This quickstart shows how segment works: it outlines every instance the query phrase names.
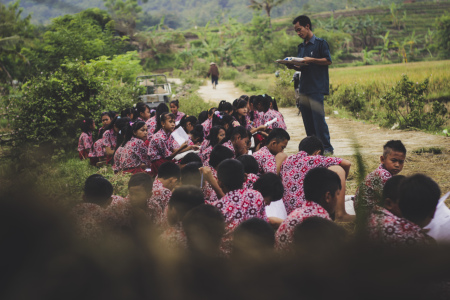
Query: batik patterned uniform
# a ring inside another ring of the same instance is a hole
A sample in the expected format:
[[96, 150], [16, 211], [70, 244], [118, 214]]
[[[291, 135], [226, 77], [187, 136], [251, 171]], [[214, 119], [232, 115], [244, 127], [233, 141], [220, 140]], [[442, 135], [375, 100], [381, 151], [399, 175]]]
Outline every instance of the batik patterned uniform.
[[403, 218], [398, 217], [386, 209], [379, 206], [375, 205], [370, 215], [368, 223], [368, 230], [369, 238], [373, 241], [375, 241], [395, 247], [402, 246], [409, 246], [433, 244], [434, 240], [429, 236], [425, 234], [419, 226]]
[[236, 153], [233, 145], [231, 141], [232, 140], [228, 140], [228, 141], [223, 143], [222, 146], [224, 146], [231, 150], [232, 150], [232, 151], [234, 155], [235, 158], [236, 154]]
[[149, 202], [149, 206], [152, 206], [151, 202], [152, 203], [157, 203], [161, 208], [164, 213], [169, 201], [172, 194], [172, 192], [168, 189], [163, 186], [161, 182], [157, 179], [156, 178], [153, 185], [152, 194], [152, 195], [148, 202]]
[[150, 118], [146, 121], [148, 136], [148, 140], [151, 140], [152, 135], [153, 135], [156, 128], [157, 123], [156, 122], [156, 116], [154, 116]]
[[92, 150], [89, 154], [88, 157], [101, 157], [105, 156], [105, 154], [103, 146], [103, 138], [99, 138], [93, 145]]
[[77, 232], [78, 236], [84, 239], [97, 239], [102, 237], [106, 231], [106, 230], [110, 229], [109, 225], [109, 221], [115, 217], [111, 210], [102, 207], [96, 204], [92, 203], [80, 203], [73, 208], [71, 214], [74, 218]]
[[181, 222], [180, 222], [175, 225], [170, 227], [164, 231], [160, 237], [160, 239], [165, 246], [169, 249], [177, 249], [181, 250], [183, 249], [187, 249], [187, 239], [184, 230], [183, 231], [182, 226]]
[[148, 149], [144, 141], [134, 137], [132, 137], [126, 144], [122, 149], [117, 157], [115, 155], [115, 163], [117, 163], [116, 168], [119, 170], [125, 170], [129, 169], [138, 168], [143, 164], [149, 167], [150, 163], [147, 153]]
[[174, 143], [175, 141], [172, 135], [168, 135], [162, 128], [158, 132], [153, 135], [149, 145], [148, 152], [151, 161], [159, 160], [160, 159], [169, 157], [172, 153], [174, 149]]
[[87, 150], [91, 151], [93, 146], [93, 144], [92, 133], [88, 133], [82, 132], [82, 134], [80, 136], [78, 146], [78, 151], [81, 152], [85, 150]]
[[272, 109], [269, 109], [268, 111], [264, 113], [263, 119], [263, 123], [261, 124], [265, 124], [275, 118], [277, 118], [277, 121], [276, 121], [272, 124], [268, 126], [268, 129], [279, 128], [286, 130], [287, 128], [283, 118], [282, 114]]
[[253, 154], [258, 164], [259, 168], [259, 174], [273, 173], [277, 174], [276, 162], [275, 157], [265, 145], [263, 148]]
[[300, 207], [305, 200], [303, 186], [304, 178], [308, 171], [314, 168], [321, 167], [327, 168], [334, 165], [338, 165], [342, 162], [342, 158], [331, 157], [327, 157], [319, 155], [313, 156], [309, 156], [305, 151], [300, 151], [299, 153], [289, 156], [283, 163], [280, 172], [284, 189], [283, 201], [288, 215], [295, 209]]
[[208, 118], [208, 119], [201, 124], [203, 127], [204, 135], [205, 137], [208, 136], [212, 127], [212, 123], [211, 119]]
[[293, 241], [294, 228], [308, 218], [313, 217], [320, 217], [328, 220], [332, 220], [331, 219], [327, 211], [323, 207], [316, 203], [312, 201], [304, 201], [300, 207], [296, 209], [291, 213], [288, 216], [282, 223], [278, 229], [275, 236], [276, 242], [276, 249], [282, 251], [290, 250], [289, 249]]
[[[117, 199], [113, 199], [109, 207], [116, 216], [117, 216], [116, 221], [123, 228], [131, 228], [132, 226], [133, 209], [128, 196], [125, 198], [118, 197]], [[160, 226], [162, 222], [163, 216], [163, 212], [161, 208], [158, 204], [149, 204], [149, 200], [147, 210], [143, 211], [150, 221], [155, 225]], [[122, 218], [119, 217], [122, 216]]]
[[[207, 204], [211, 204], [218, 200], [218, 197], [215, 191], [209, 182], [205, 182], [202, 188], [203, 193], [204, 195], [206, 205]], [[216, 181], [218, 180], [217, 177], [217, 171], [213, 168], [211, 168], [211, 170], [212, 174]]]
[[251, 123], [250, 123], [252, 127], [256, 128], [262, 125], [264, 125], [264, 114], [263, 112], [253, 111], [251, 113], [250, 111], [248, 115], [253, 114], [253, 121], [249, 120], [251, 119], [249, 118], [248, 122], [253, 122]]
[[185, 113], [181, 112], [178, 111], [176, 115], [175, 113], [175, 122], [179, 122], [185, 115]]
[[113, 129], [106, 131], [103, 136], [102, 143], [103, 141], [103, 148], [109, 147], [112, 150], [114, 150], [116, 146], [117, 142], [117, 137], [115, 134]]
[[385, 169], [383, 164], [380, 164], [378, 168], [366, 176], [364, 183], [357, 191], [355, 197], [356, 200], [355, 205], [356, 208], [360, 203], [370, 208], [379, 203], [379, 200], [382, 196], [382, 192], [386, 181], [392, 177], [392, 175], [389, 171]]
[[120, 164], [122, 157], [122, 153], [124, 150], [124, 148], [122, 147], [118, 147], [115, 152], [114, 155], [114, 163], [112, 167], [112, 169], [116, 172], [120, 171]]
[[248, 173], [247, 175], [247, 179], [245, 183], [244, 184], [244, 189], [253, 189], [253, 186], [255, 182], [259, 179], [259, 176], [255, 174], [251, 173]]
[[206, 139], [204, 139], [200, 147], [199, 152], [199, 156], [201, 159], [203, 164], [205, 164], [205, 162], [209, 162], [209, 158], [212, 150], [213, 148], [210, 144], [210, 140]]

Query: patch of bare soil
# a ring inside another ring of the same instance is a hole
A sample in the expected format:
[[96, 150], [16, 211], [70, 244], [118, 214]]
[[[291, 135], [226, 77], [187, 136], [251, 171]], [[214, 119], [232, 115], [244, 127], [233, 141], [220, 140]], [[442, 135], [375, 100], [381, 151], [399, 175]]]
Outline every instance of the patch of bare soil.
[[[366, 167], [366, 173], [370, 172], [378, 166], [383, 145], [389, 140], [402, 140], [408, 151], [404, 168], [401, 174], [408, 175], [422, 173], [432, 177], [439, 185], [443, 193], [450, 190], [450, 137], [444, 137], [416, 131], [392, 130], [359, 121], [339, 118], [333, 115], [326, 118], [329, 127], [332, 145], [335, 149], [334, 155], [352, 161], [353, 167], [349, 176], [347, 186], [347, 194], [353, 194], [356, 189], [356, 161], [354, 157], [355, 143], [359, 145]], [[291, 139], [285, 151], [289, 154], [297, 153], [299, 141], [306, 136], [301, 116], [295, 107], [281, 108], [280, 111], [284, 116]], [[245, 93], [241, 90], [235, 87], [231, 81], [222, 81], [215, 91], [210, 85], [200, 87], [199, 93], [205, 101], [215, 101], [226, 100], [230, 102]], [[424, 147], [436, 147], [442, 149], [442, 154], [416, 154], [411, 152]]]

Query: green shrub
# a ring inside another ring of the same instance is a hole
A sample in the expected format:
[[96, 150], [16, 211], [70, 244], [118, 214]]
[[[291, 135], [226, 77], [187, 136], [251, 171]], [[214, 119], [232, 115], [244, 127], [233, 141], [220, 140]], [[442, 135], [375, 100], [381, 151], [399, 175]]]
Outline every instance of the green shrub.
[[234, 80], [240, 73], [237, 69], [230, 67], [222, 67], [220, 68], [219, 69], [220, 75], [220, 79], [225, 80]]
[[334, 91], [329, 99], [332, 105], [336, 105], [338, 107], [344, 107], [351, 112], [354, 117], [359, 117], [362, 112], [366, 109], [366, 104], [368, 97], [366, 94], [366, 89], [358, 84], [351, 84], [349, 85], [344, 85], [340, 86]]
[[279, 72], [279, 76], [276, 79], [275, 87], [270, 92], [271, 96], [272, 96], [276, 99], [279, 106], [284, 107], [295, 106], [296, 104], [294, 85], [292, 78], [295, 71], [284, 68]]
[[242, 73], [234, 80], [234, 84], [235, 86], [240, 88], [244, 91], [248, 93], [255, 94], [264, 94], [268, 92], [268, 88], [266, 84], [262, 82], [259, 82], [247, 74], [246, 73]]
[[197, 117], [202, 111], [207, 110], [213, 106], [215, 106], [214, 104], [205, 102], [199, 95], [198, 93], [192, 93], [185, 97], [181, 97], [179, 100], [180, 104], [180, 110], [188, 115], [193, 115]]

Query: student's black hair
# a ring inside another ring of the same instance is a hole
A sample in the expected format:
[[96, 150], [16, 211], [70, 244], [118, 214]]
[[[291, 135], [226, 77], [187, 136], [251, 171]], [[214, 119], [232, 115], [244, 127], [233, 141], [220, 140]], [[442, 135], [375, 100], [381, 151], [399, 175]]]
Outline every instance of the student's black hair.
[[126, 131], [127, 127], [131, 121], [131, 119], [126, 117], [124, 118], [118, 118], [115, 123], [116, 127], [119, 129], [119, 133], [117, 137], [116, 149], [115, 150], [121, 146], [124, 140], [126, 135]]
[[202, 162], [200, 157], [196, 153], [192, 152], [188, 153], [179, 161], [180, 165], [185, 165], [192, 162]]
[[321, 205], [321, 206], [325, 206], [324, 197], [328, 191], [333, 195], [334, 195], [338, 189], [341, 189], [341, 181], [338, 175], [334, 172], [326, 168], [321, 167], [317, 167], [312, 169], [308, 171], [304, 179], [303, 186], [304, 191], [305, 199], [309, 201], [313, 201]]
[[[186, 115], [182, 117], [178, 126], [179, 127], [181, 127], [186, 131], [184, 132], [189, 133], [187, 130], [187, 123], [189, 122], [193, 126], [197, 125], [197, 118], [194, 116], [188, 116]], [[200, 125], [199, 123], [198, 125]]]
[[217, 166], [223, 161], [227, 159], [233, 158], [234, 154], [233, 151], [226, 147], [222, 145], [216, 145], [212, 150], [210, 155], [209, 164], [211, 167], [217, 170]]
[[301, 15], [299, 16], [298, 16], [294, 19], [292, 24], [294, 25], [298, 23], [299, 23], [300, 26], [306, 27], [306, 25], [309, 25], [310, 30], [312, 30], [312, 26], [311, 21], [309, 17], [305, 15]]
[[179, 100], [173, 100], [169, 103], [172, 104], [174, 104], [178, 109], [179, 107]]
[[124, 128], [125, 132], [125, 136], [122, 142], [121, 146], [124, 147], [131, 139], [134, 135], [134, 131], [135, 132], [147, 124], [143, 121], [138, 121], [133, 123], [131, 122], [129, 122], [127, 126]]
[[383, 156], [386, 158], [388, 154], [392, 151], [395, 151], [400, 152], [406, 155], [407, 150], [406, 149], [402, 142], [399, 140], [389, 140], [383, 147]]
[[249, 96], [247, 95], [241, 95], [239, 98], [239, 100], [243, 100], [247, 102], [249, 101]]
[[230, 137], [231, 141], [232, 140], [237, 136], [239, 135], [242, 139], [249, 137], [250, 139], [249, 133], [247, 129], [241, 126], [236, 126], [238, 127], [234, 127]]
[[202, 111], [198, 116], [198, 123], [201, 124], [207, 120], [208, 118], [208, 112], [206, 111]]
[[403, 217], [417, 224], [433, 214], [436, 209], [441, 193], [439, 186], [433, 179], [423, 174], [416, 174], [406, 178], [400, 183], [399, 192], [399, 207], [402, 213]]
[[118, 114], [118, 112], [113, 110], [111, 110], [110, 112], [109, 110], [109, 115], [111, 119], [117, 116]]
[[276, 201], [282, 199], [284, 191], [283, 184], [280, 177], [273, 173], [267, 173], [260, 176], [254, 184], [252, 189], [259, 191], [263, 197], [270, 197], [272, 201]]
[[246, 108], [248, 104], [245, 100], [237, 100], [235, 109], [233, 113], [233, 117], [238, 121], [241, 126], [245, 127], [247, 126], [246, 117], [244, 116], [240, 116], [237, 111], [237, 109], [244, 108]]
[[399, 197], [399, 187], [405, 176], [401, 175], [397, 175], [388, 179], [385, 184], [383, 188], [383, 195], [382, 199], [383, 203], [380, 204], [384, 205], [384, 199], [388, 199], [387, 198], [391, 199], [394, 203], [398, 203]]
[[180, 167], [176, 164], [173, 162], [166, 162], [162, 164], [161, 165], [158, 170], [158, 177], [160, 178], [167, 179], [175, 177], [175, 178], [180, 179], [181, 175]]
[[172, 194], [168, 203], [168, 206], [175, 209], [177, 216], [178, 221], [182, 220], [186, 214], [188, 212], [192, 209], [203, 204], [204, 204], [204, 195], [201, 189], [197, 187], [189, 185], [185, 185], [187, 186], [182, 186], [175, 189]]
[[190, 210], [185, 216], [182, 221], [183, 230], [186, 234], [188, 249], [192, 252], [204, 255], [216, 255], [220, 248], [222, 238], [225, 233], [225, 218], [218, 208], [212, 205], [206, 204], [202, 204]]
[[214, 113], [212, 120], [212, 126], [225, 126], [227, 123], [231, 129], [232, 125], [233, 120], [234, 122], [234, 117], [224, 112], [216, 112], [218, 113]]
[[154, 133], [158, 132], [162, 127], [161, 122], [165, 122], [167, 116], [171, 116], [174, 120], [176, 119], [174, 115], [170, 113], [169, 114], [169, 109], [165, 103], [161, 103], [157, 106], [156, 111], [156, 127], [154, 131]]
[[278, 108], [276, 99], [271, 97], [272, 106], [275, 111], [278, 111]]
[[286, 140], [290, 141], [290, 136], [288, 132], [285, 130], [281, 128], [274, 128], [269, 134], [267, 138], [266, 144], [269, 144], [274, 138], [277, 144]]
[[137, 102], [135, 106], [137, 114], [137, 117], [140, 117], [140, 113], [144, 113], [148, 108], [150, 112], [150, 109], [146, 103], [142, 102]]
[[259, 166], [254, 156], [246, 154], [247, 155], [242, 155], [236, 158], [238, 160], [244, 165], [244, 169], [245, 173], [250, 174], [248, 173], [258, 174], [259, 170]]
[[125, 108], [125, 109], [121, 111], [121, 116], [122, 118], [127, 117], [129, 117], [127, 116], [133, 114], [134, 117], [135, 113], [135, 110], [132, 108]]
[[119, 115], [118, 117], [114, 117], [111, 121], [110, 123], [105, 129], [103, 133], [101, 133], [101, 137], [103, 136], [104, 132], [105, 132], [109, 130], [114, 129], [114, 126], [117, 120], [121, 118]]
[[90, 118], [86, 118], [82, 120], [80, 126], [81, 131], [85, 133], [90, 133], [92, 131], [91, 128], [92, 124], [94, 121], [94, 120]]
[[212, 114], [218, 109], [215, 107], [211, 107], [208, 111], [208, 117], [212, 116]]
[[222, 112], [226, 112], [233, 111], [233, 107], [231, 103], [227, 102], [226, 100], [222, 100], [222, 102], [221, 100], [218, 106], [218, 111]]
[[261, 104], [263, 111], [263, 112], [267, 112], [269, 110], [270, 106], [271, 99], [266, 95], [258, 95], [254, 101], [254, 105], [256, 105]]
[[[219, 144], [218, 135], [220, 131], [220, 130], [224, 130], [225, 134], [227, 132], [223, 126], [218, 126], [218, 125], [212, 127], [209, 134], [206, 138], [207, 139], [210, 141], [210, 145], [213, 147]], [[221, 145], [226, 138], [224, 138], [220, 143]]]
[[320, 154], [323, 155], [324, 151], [324, 147], [322, 141], [321, 143], [320, 139], [315, 136], [308, 136], [303, 139], [299, 144], [299, 151], [303, 151], [307, 153], [309, 154], [307, 155], [312, 155], [315, 151], [320, 150]]
[[227, 189], [231, 191], [239, 189], [242, 189], [243, 184], [245, 180], [244, 168], [243, 164], [239, 161], [234, 159], [226, 159], [219, 164], [217, 168], [217, 174], [218, 178]]
[[258, 245], [263, 247], [272, 249], [275, 244], [275, 232], [273, 228], [265, 221], [261, 219], [257, 218], [251, 218], [239, 224], [233, 232], [233, 240], [239, 240], [245, 243], [250, 239], [257, 242]]
[[160, 115], [157, 115], [156, 118], [157, 123], [155, 128], [154, 133], [157, 133], [162, 127], [161, 123], [167, 121], [165, 120], [171, 119], [175, 120], [177, 118], [172, 113], [164, 112]]
[[196, 142], [203, 142], [204, 136], [203, 126], [198, 124], [199, 125], [195, 125], [193, 130], [189, 133], [192, 135], [192, 140], [199, 140]]
[[147, 193], [151, 193], [153, 185], [153, 180], [151, 176], [146, 173], [142, 172], [141, 173], [137, 173], [132, 175], [128, 183], [128, 189], [135, 186], [143, 186]]
[[[250, 96], [248, 101], [250, 104], [254, 104], [254, 102], [257, 96], [253, 95], [251, 96]], [[254, 111], [250, 111], [248, 112], [249, 114], [250, 120], [253, 121], [254, 121]], [[253, 108], [254, 110], [256, 109], [254, 108]]]
[[97, 204], [101, 205], [110, 198], [113, 192], [113, 187], [111, 183], [105, 178], [99, 174], [93, 174], [87, 178], [85, 182], [83, 191], [87, 201]]
[[112, 115], [110, 111], [105, 111], [101, 113], [101, 118], [106, 115], [111, 119], [112, 119], [116, 116], [114, 115]]
[[203, 166], [201, 162], [191, 162], [186, 165], [182, 170], [181, 168], [181, 181], [182, 185], [192, 185], [198, 187], [200, 187], [201, 183], [201, 174], [199, 170], [202, 166]]
[[111, 121], [109, 125], [105, 128], [101, 127], [99, 131], [99, 133], [97, 139], [99, 139], [103, 137], [104, 132], [112, 127], [110, 127], [110, 126], [115, 117], [115, 115], [112, 115], [110, 111], [106, 111], [101, 113], [101, 118], [102, 120], [103, 116], [107, 116], [109, 117]]

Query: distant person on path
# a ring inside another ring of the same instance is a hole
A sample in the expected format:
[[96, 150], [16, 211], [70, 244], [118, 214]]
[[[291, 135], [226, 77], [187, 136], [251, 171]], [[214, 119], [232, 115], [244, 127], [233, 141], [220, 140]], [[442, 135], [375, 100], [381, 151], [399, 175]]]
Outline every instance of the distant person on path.
[[213, 89], [215, 89], [217, 84], [218, 84], [219, 72], [217, 65], [213, 62], [210, 63], [210, 68], [208, 72], [208, 76], [211, 76], [211, 78]]
[[311, 21], [309, 17], [302, 15], [295, 18], [293, 22], [294, 28], [298, 35], [304, 42], [298, 45], [298, 57], [304, 58], [305, 66], [288, 66], [288, 68], [302, 72], [299, 82], [300, 86], [299, 91], [299, 108], [301, 112], [307, 136], [316, 135], [322, 142], [325, 149], [325, 155], [333, 153], [333, 148], [330, 142], [330, 134], [325, 120], [324, 105], [324, 95], [329, 95], [329, 81], [328, 66], [332, 64], [328, 43], [323, 39], [317, 37], [313, 34]]

